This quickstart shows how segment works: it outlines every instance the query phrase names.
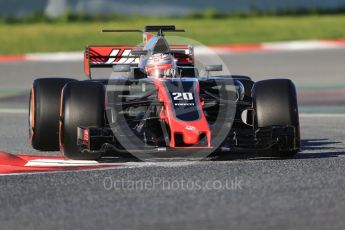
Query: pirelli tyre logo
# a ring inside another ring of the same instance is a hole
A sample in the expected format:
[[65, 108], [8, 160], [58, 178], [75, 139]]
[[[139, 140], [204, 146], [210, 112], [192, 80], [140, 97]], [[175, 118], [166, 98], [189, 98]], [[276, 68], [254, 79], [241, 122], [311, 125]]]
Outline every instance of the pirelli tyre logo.
[[132, 49], [113, 49], [108, 56], [108, 59], [104, 61], [99, 61], [99, 59], [96, 60], [98, 61], [93, 61], [91, 56], [91, 59], [93, 64], [110, 64], [108, 65], [117, 64], [138, 64], [139, 62], [139, 57], [135, 56], [131, 54]]

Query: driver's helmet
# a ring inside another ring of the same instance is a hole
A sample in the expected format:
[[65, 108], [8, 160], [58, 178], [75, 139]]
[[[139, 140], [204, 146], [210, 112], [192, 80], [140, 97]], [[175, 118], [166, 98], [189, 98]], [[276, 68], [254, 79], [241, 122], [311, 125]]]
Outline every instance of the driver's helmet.
[[158, 54], [154, 54], [148, 58], [145, 69], [146, 72], [148, 77], [157, 78], [166, 78], [175, 77], [176, 71], [176, 63], [174, 58], [172, 54], [168, 54], [156, 53]]

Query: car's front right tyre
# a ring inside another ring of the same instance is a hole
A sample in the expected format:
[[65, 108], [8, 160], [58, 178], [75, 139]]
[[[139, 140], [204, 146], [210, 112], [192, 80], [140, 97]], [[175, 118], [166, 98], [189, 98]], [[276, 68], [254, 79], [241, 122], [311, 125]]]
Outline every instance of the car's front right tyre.
[[77, 127], [103, 127], [105, 119], [104, 117], [105, 99], [105, 88], [103, 84], [97, 82], [87, 81], [80, 81], [78, 82], [72, 82], [66, 85], [62, 90], [60, 114], [60, 149], [67, 158], [79, 160], [94, 160], [100, 158], [102, 154], [95, 152], [83, 152], [77, 144]]
[[59, 120], [60, 98], [61, 93], [62, 89], [66, 84], [76, 80], [65, 78], [42, 78], [34, 80], [30, 93], [29, 108], [29, 140], [33, 148], [38, 150], [45, 151], [59, 151]]

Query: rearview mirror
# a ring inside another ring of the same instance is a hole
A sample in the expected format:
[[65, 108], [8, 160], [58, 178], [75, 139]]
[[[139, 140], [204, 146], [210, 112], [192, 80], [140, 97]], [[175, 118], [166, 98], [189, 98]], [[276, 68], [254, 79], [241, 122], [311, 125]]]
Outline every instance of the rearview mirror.
[[112, 68], [114, 72], [130, 72], [130, 65], [126, 65], [122, 64], [123, 65], [119, 64], [121, 65], [113, 65]]
[[222, 65], [207, 65], [205, 68], [205, 69], [207, 72], [214, 71], [222, 71], [223, 70]]

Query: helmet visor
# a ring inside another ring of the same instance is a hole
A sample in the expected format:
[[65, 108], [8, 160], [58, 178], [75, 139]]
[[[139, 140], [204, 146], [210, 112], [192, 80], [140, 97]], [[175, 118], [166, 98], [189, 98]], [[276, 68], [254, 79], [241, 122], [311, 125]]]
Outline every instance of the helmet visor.
[[149, 68], [146, 69], [147, 74], [149, 77], [158, 78], [162, 78], [166, 77], [167, 72], [171, 69], [172, 66], [169, 64], [165, 64], [163, 65], [159, 65]]

